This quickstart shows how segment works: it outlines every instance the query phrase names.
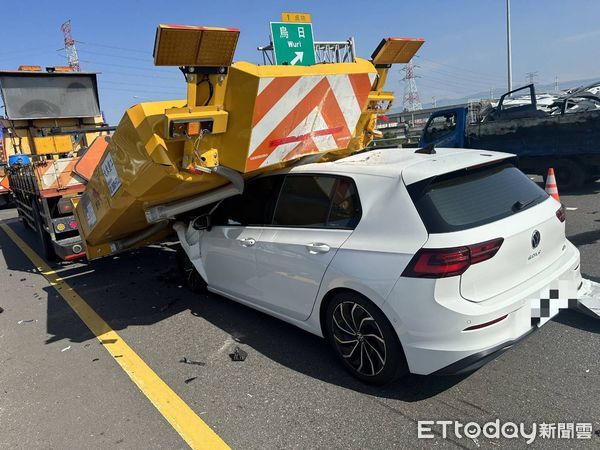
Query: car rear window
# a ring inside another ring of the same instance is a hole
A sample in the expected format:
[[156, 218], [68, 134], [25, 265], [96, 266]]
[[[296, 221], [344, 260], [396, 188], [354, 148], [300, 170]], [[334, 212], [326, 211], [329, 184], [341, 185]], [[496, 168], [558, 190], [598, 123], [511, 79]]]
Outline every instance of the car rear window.
[[503, 164], [472, 169], [464, 169], [408, 186], [412, 199], [429, 233], [441, 233], [463, 230], [487, 224], [518, 213], [544, 201], [549, 195], [512, 164], [502, 163]]

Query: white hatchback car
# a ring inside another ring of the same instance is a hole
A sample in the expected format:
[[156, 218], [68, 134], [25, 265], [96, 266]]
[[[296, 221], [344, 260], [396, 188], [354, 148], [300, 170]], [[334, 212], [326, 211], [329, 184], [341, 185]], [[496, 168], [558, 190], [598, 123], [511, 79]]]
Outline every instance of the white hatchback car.
[[542, 317], [558, 294], [556, 287], [561, 286], [561, 295], [573, 295], [581, 285], [578, 250], [565, 238], [565, 214], [561, 204], [549, 196], [511, 163], [513, 155], [497, 152], [456, 149], [414, 150], [380, 149], [331, 162], [298, 166], [248, 180], [243, 194], [222, 201], [207, 215], [201, 215], [189, 223], [177, 222], [175, 226], [184, 251], [181, 262], [191, 288], [205, 288], [286, 321], [327, 339], [346, 368], [359, 379], [374, 384], [386, 383], [409, 371], [416, 374], [457, 373], [476, 369], [536, 329], [536, 318], [532, 316], [532, 304], [546, 290], [552, 291], [542, 303]]

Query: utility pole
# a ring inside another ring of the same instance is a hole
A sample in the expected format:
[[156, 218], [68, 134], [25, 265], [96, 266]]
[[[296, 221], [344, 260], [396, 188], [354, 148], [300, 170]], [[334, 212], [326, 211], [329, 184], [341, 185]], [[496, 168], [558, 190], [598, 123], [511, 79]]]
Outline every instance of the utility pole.
[[508, 80], [508, 91], [512, 91], [512, 71], [511, 36], [510, 11], [510, 0], [506, 0], [506, 18], [507, 40], [507, 58]]
[[432, 96], [432, 102], [433, 108], [436, 108], [436, 96]]
[[67, 56], [68, 65], [76, 72], [80, 72], [80, 65], [77, 50], [75, 45], [75, 41], [72, 36], [71, 31], [71, 21], [70, 19], [61, 25], [61, 30], [64, 35], [64, 43]]

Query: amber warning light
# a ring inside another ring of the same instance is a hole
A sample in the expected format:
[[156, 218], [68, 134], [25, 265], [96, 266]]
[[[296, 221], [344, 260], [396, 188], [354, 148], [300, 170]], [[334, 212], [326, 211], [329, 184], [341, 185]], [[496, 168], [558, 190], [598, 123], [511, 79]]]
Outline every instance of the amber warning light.
[[373, 64], [378, 65], [388, 65], [402, 63], [408, 63], [424, 43], [424, 39], [420, 38], [385, 38], [380, 43], [372, 55]]
[[158, 25], [154, 49], [154, 64], [158, 66], [222, 67], [231, 66], [239, 35], [239, 28], [227, 28], [171, 25]]

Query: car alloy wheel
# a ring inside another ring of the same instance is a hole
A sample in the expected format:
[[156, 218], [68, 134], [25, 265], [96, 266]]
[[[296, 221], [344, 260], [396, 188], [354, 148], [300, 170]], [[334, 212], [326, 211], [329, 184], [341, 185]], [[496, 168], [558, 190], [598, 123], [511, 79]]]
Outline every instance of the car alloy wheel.
[[370, 300], [357, 292], [343, 291], [335, 294], [327, 303], [323, 319], [324, 333], [331, 347], [343, 365], [353, 376], [366, 383], [376, 385], [381, 385], [389, 383], [409, 373], [407, 361], [396, 331], [385, 314]]
[[332, 316], [332, 331], [334, 343], [340, 354], [355, 371], [363, 376], [372, 377], [381, 373], [385, 367], [386, 363], [387, 348], [384, 336], [380, 327], [375, 319], [367, 310], [357, 303], [345, 300], [337, 305]]

